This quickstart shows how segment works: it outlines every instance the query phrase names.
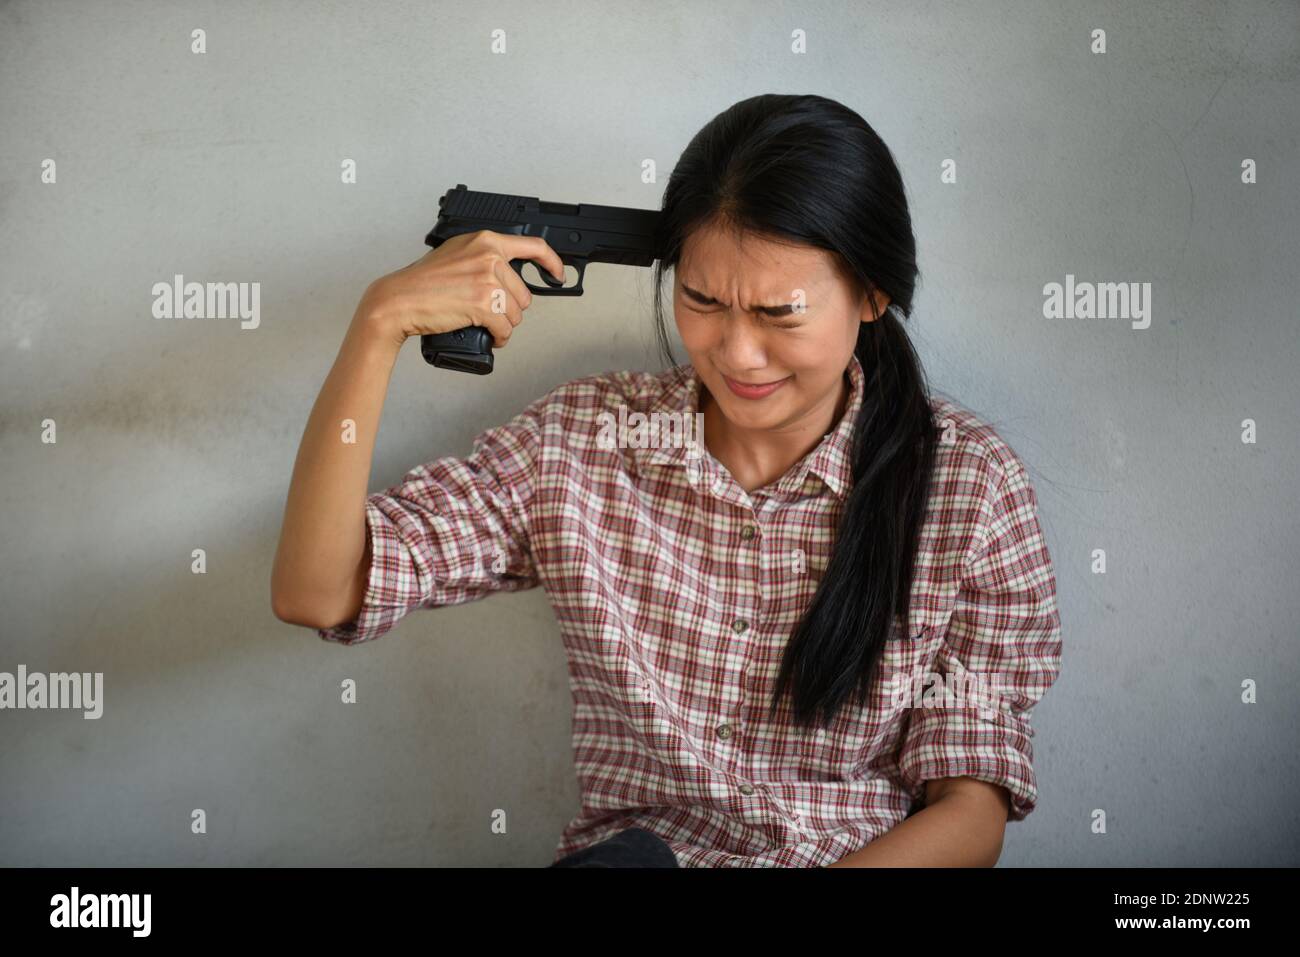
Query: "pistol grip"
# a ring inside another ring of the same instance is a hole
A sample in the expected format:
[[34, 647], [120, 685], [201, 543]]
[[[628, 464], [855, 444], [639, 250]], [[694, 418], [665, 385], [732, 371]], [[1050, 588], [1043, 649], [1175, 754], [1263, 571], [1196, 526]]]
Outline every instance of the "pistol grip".
[[421, 336], [421, 352], [426, 362], [436, 367], [482, 375], [490, 374], [493, 370], [492, 334], [484, 327], [471, 325], [448, 333]]
[[[486, 328], [471, 325], [448, 333], [421, 336], [421, 352], [426, 362], [436, 367], [482, 375], [493, 372], [494, 356], [492, 349], [493, 336]], [[578, 272], [577, 282], [571, 287], [565, 287], [564, 280], [556, 279], [539, 266], [537, 271], [547, 286], [536, 286], [523, 277], [523, 265], [531, 260], [511, 259], [510, 264], [530, 291], [537, 295], [560, 296], [582, 296], [582, 284], [587, 260], [576, 257], [565, 258], [565, 265], [574, 265]]]

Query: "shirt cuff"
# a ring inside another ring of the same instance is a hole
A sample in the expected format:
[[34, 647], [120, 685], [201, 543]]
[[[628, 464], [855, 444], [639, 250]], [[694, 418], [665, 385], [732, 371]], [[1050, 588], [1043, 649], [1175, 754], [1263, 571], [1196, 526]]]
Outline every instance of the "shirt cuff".
[[923, 799], [927, 781], [945, 778], [968, 777], [1005, 787], [1010, 795], [1009, 821], [1023, 820], [1036, 806], [1038, 794], [1032, 762], [1032, 730], [1026, 716], [1000, 709], [926, 707], [918, 709], [899, 758], [899, 772], [913, 799]]
[[362, 604], [357, 616], [352, 621], [316, 631], [321, 639], [345, 645], [359, 644], [380, 637], [393, 627], [404, 614], [405, 607], [395, 607], [384, 604], [380, 592], [385, 583], [385, 569], [393, 566], [394, 558], [401, 546], [395, 527], [380, 510], [372, 498], [368, 498], [365, 506], [366, 520], [372, 557]]

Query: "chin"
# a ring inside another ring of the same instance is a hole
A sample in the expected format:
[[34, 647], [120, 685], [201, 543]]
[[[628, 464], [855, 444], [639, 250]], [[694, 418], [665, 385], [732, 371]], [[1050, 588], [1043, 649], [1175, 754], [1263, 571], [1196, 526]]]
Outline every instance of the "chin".
[[720, 401], [730, 418], [753, 422], [775, 420], [781, 417], [783, 412], [788, 406], [788, 398], [784, 396], [774, 396], [761, 400], [750, 400], [741, 398], [732, 394], [724, 381], [722, 388], [725, 392], [725, 397]]

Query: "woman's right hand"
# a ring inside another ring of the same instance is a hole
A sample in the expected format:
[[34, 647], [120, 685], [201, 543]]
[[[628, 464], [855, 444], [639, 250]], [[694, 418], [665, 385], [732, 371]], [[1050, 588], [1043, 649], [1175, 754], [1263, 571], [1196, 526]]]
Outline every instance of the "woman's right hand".
[[532, 301], [532, 293], [510, 265], [512, 259], [533, 260], [563, 282], [566, 273], [560, 256], [541, 238], [482, 230], [452, 237], [411, 264], [370, 283], [357, 308], [356, 319], [399, 346], [410, 336], [451, 332], [469, 326], [483, 326], [493, 335], [495, 348], [504, 347]]

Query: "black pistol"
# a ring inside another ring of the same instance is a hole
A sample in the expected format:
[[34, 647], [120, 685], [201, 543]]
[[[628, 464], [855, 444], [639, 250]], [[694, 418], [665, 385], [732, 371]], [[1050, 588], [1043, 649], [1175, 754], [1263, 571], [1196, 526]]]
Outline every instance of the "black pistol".
[[[439, 198], [440, 213], [433, 229], [426, 235], [425, 244], [435, 249], [452, 236], [482, 230], [541, 237], [555, 250], [565, 264], [577, 267], [577, 283], [569, 287], [540, 267], [536, 268], [546, 287], [534, 285], [523, 276], [524, 259], [511, 259], [510, 264], [533, 294], [551, 296], [581, 296], [585, 267], [590, 261], [650, 267], [658, 257], [655, 238], [660, 211], [585, 204], [571, 204], [543, 201], [533, 197], [468, 190], [462, 183]], [[484, 327], [471, 325], [449, 333], [421, 336], [421, 352], [427, 362], [436, 367], [484, 375], [493, 372], [492, 333]]]

